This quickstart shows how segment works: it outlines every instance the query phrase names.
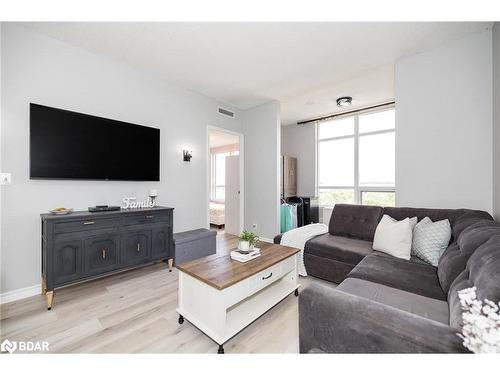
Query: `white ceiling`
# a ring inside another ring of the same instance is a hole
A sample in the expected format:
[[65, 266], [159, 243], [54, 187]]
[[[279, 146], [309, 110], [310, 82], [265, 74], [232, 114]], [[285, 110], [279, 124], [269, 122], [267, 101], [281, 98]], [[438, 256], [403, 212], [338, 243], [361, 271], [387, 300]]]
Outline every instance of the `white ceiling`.
[[399, 58], [431, 48], [470, 33], [483, 31], [491, 27], [492, 23], [469, 22], [397, 23], [210, 23], [126, 23], [120, 22], [50, 23], [24, 23], [24, 25], [53, 37], [128, 63], [163, 79], [230, 104], [243, 110], [276, 99], [282, 103], [282, 123], [289, 124], [307, 118], [337, 111], [334, 100], [341, 95], [354, 96], [353, 106], [362, 106], [393, 98], [393, 63]]
[[[298, 121], [305, 120], [318, 116], [335, 113], [390, 101], [394, 99], [394, 64], [387, 64], [383, 66], [359, 72], [343, 79], [341, 79], [332, 84], [316, 90], [312, 90], [301, 95], [298, 95], [283, 102], [281, 106], [282, 112], [282, 124], [287, 125], [294, 124]], [[351, 107], [346, 108], [339, 108], [336, 104], [336, 99], [343, 96], [350, 96], [353, 98]]]

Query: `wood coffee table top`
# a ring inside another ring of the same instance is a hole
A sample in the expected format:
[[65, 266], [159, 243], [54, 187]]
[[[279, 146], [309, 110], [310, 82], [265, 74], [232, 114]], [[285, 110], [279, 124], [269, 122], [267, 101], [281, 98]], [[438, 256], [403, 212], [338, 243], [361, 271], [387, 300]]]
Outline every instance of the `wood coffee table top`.
[[266, 269], [267, 268], [299, 252], [300, 249], [284, 246], [277, 244], [271, 244], [263, 242], [258, 242], [256, 247], [260, 248], [261, 256], [245, 263], [235, 261], [230, 258], [230, 252], [223, 254], [215, 254], [188, 262], [177, 265], [177, 269], [217, 289], [222, 290]]

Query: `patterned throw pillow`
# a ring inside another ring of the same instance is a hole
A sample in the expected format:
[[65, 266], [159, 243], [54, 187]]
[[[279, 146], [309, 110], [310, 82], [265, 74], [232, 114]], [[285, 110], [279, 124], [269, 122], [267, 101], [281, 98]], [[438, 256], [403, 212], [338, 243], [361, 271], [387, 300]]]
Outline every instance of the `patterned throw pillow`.
[[451, 227], [448, 219], [440, 221], [434, 222], [428, 217], [424, 217], [415, 227], [413, 233], [412, 254], [432, 265], [437, 267], [439, 259], [449, 243], [451, 236]]

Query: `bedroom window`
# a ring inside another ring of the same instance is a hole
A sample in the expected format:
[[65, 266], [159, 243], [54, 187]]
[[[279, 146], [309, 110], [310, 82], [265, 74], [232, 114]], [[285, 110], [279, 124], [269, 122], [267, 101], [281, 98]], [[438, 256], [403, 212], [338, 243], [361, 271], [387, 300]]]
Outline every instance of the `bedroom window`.
[[232, 151], [228, 152], [211, 153], [212, 173], [212, 177], [211, 200], [217, 202], [224, 202], [225, 198], [225, 159], [227, 156], [238, 155], [240, 151]]
[[374, 112], [363, 113], [351, 116], [317, 123], [317, 157], [318, 179], [317, 186], [320, 205], [330, 207], [338, 203], [350, 203], [370, 205], [395, 206], [395, 110], [392, 108]]

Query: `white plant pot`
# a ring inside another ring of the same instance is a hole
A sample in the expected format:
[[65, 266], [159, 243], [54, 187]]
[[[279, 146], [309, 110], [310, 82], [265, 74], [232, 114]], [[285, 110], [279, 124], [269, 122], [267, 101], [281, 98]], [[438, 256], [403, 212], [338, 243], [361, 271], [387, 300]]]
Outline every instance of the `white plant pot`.
[[242, 251], [248, 251], [252, 249], [251, 245], [250, 245], [249, 241], [239, 241], [239, 249]]

